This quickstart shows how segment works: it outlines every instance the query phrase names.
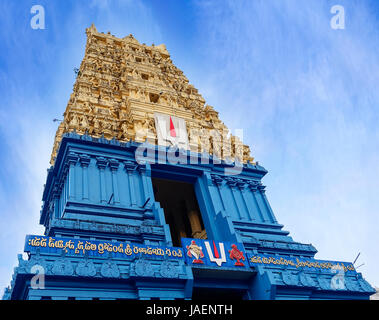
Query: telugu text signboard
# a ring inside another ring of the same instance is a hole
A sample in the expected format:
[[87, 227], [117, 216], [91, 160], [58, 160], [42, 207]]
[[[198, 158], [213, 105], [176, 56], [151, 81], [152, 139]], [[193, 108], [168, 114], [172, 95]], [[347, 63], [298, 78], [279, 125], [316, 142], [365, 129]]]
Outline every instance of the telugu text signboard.
[[188, 265], [195, 266], [202, 266], [206, 267], [246, 269], [250, 267], [265, 266], [288, 268], [299, 270], [320, 272], [324, 271], [329, 272], [337, 269], [341, 269], [346, 273], [355, 274], [357, 273], [352, 263], [336, 261], [329, 261], [295, 257], [274, 255], [246, 253], [243, 244], [230, 242], [199, 239], [182, 238], [182, 248], [176, 247], [147, 245], [135, 243], [106, 241], [31, 235], [26, 236], [24, 251], [34, 253], [38, 251], [41, 253], [52, 253], [65, 254], [73, 256], [110, 257], [120, 259], [133, 260], [137, 258], [145, 258], [162, 260], [171, 259], [185, 261]]
[[69, 255], [76, 255], [81, 256], [86, 255], [96, 257], [106, 257], [110, 254], [114, 258], [134, 260], [136, 258], [148, 258], [164, 260], [165, 259], [176, 259], [183, 260], [184, 257], [182, 248], [174, 247], [159, 246], [138, 244], [134, 243], [91, 240], [68, 238], [27, 235], [24, 250], [26, 252], [36, 252], [37, 248], [42, 253], [60, 253], [64, 252]]
[[295, 268], [299, 270], [312, 271], [327, 271], [329, 272], [341, 268], [346, 273], [357, 273], [352, 263], [335, 261], [318, 260], [310, 258], [303, 258], [284, 256], [273, 255], [259, 254], [248, 254], [248, 259], [250, 266], [255, 267], [261, 265], [269, 266], [273, 266]]

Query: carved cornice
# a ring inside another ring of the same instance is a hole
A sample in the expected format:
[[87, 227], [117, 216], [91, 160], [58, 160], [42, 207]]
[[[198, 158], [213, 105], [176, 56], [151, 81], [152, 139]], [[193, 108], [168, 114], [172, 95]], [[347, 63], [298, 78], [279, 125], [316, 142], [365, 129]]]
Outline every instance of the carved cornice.
[[90, 163], [91, 159], [89, 155], [85, 154], [81, 154], [79, 155], [80, 157], [80, 162], [83, 168], [84, 167], [88, 167]]
[[129, 161], [124, 161], [124, 165], [125, 171], [126, 169], [128, 173], [134, 173], [138, 167], [138, 166], [137, 162]]
[[259, 183], [257, 187], [260, 192], [265, 193], [265, 190], [266, 186], [265, 186], [260, 183]]
[[110, 167], [112, 171], [117, 171], [119, 167], [120, 163], [118, 160], [111, 158], [113, 159], [109, 159], [109, 167]]
[[248, 182], [246, 180], [242, 179], [237, 179], [237, 187], [242, 191], [244, 191], [247, 186], [248, 186]]
[[94, 222], [83, 221], [62, 219], [53, 219], [50, 228], [56, 228], [75, 229], [79, 230], [109, 233], [139, 235], [144, 232], [152, 233], [152, 227], [127, 225], [109, 224]]
[[79, 158], [78, 154], [77, 154], [73, 152], [69, 152], [67, 156], [67, 163], [70, 165], [76, 165], [77, 162]]
[[223, 177], [219, 175], [211, 174], [211, 178], [213, 183], [219, 186], [221, 186], [222, 185], [224, 181]]
[[252, 180], [248, 182], [248, 186], [253, 192], [257, 191], [259, 182], [254, 180]]
[[238, 183], [238, 179], [230, 177], [226, 177], [225, 180], [227, 184], [230, 188], [237, 188]]
[[106, 167], [108, 163], [108, 160], [106, 158], [102, 157], [96, 157], [96, 163], [98, 167], [100, 170], [104, 170]]
[[138, 166], [138, 170], [141, 174], [145, 175], [143, 174], [146, 174], [147, 169], [146, 164], [139, 164]]

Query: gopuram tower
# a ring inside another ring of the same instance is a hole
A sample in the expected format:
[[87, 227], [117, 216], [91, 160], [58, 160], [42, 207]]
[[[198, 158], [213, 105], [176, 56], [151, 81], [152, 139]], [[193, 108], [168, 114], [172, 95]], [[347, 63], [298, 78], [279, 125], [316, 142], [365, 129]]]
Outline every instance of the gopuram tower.
[[87, 31], [87, 41], [84, 58], [78, 70], [75, 84], [56, 134], [44, 191], [40, 222], [45, 228], [45, 235], [27, 235], [25, 242], [26, 261], [21, 254], [10, 285], [5, 291], [3, 299], [40, 300], [193, 299], [213, 298], [240, 299], [367, 299], [375, 292], [350, 262], [314, 260], [317, 251], [312, 245], [295, 242], [278, 222], [265, 195], [265, 187], [261, 182], [267, 171], [251, 157], [250, 150], [238, 137], [231, 134], [212, 107], [208, 105], [198, 91], [172, 62], [166, 47], [141, 44], [131, 35], [121, 38], [98, 32], [93, 24]]

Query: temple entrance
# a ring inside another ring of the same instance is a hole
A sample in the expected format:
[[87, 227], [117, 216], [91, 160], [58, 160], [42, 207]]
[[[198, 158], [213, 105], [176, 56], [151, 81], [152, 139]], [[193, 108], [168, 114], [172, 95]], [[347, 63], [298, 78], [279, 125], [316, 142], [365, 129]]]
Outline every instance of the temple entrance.
[[241, 300], [250, 300], [249, 288], [252, 281], [256, 274], [256, 272], [248, 269], [231, 271], [224, 269], [218, 269], [212, 268], [212, 269], [192, 267], [192, 270], [194, 279], [194, 283], [192, 295], [192, 300], [223, 300], [227, 301], [232, 300], [236, 301]]
[[248, 295], [247, 290], [222, 288], [212, 288], [196, 287], [193, 288], [192, 300], [222, 300], [233, 301], [248, 300]]
[[164, 211], [166, 221], [169, 225], [172, 239], [174, 246], [181, 246], [181, 238], [197, 238], [206, 239], [207, 237], [193, 185], [189, 183], [175, 181], [157, 178], [152, 178], [152, 181], [155, 198], [160, 204]]

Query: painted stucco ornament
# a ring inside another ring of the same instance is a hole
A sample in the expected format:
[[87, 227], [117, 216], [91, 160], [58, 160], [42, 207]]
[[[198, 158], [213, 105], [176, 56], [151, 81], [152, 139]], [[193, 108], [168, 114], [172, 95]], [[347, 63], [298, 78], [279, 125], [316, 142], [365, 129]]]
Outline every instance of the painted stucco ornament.
[[178, 276], [179, 275], [177, 265], [176, 267], [175, 263], [167, 261], [164, 261], [161, 265], [160, 269], [160, 273], [163, 277], [168, 278], [177, 278]]
[[78, 264], [75, 271], [77, 275], [82, 276], [95, 276], [96, 274], [96, 268], [93, 262], [91, 261], [86, 260], [78, 263]]
[[75, 272], [74, 271], [73, 267], [70, 261], [64, 258], [60, 258], [54, 262], [52, 269], [52, 273], [56, 275], [71, 275]]
[[117, 278], [120, 276], [120, 272], [118, 266], [113, 262], [105, 262], [102, 264], [101, 271], [101, 275], [108, 278]]
[[135, 264], [135, 273], [140, 276], [153, 276], [154, 274], [154, 270], [152, 264], [148, 261], [144, 259], [139, 259]]
[[205, 257], [202, 251], [202, 247], [198, 246], [195, 241], [194, 239], [189, 246], [186, 246], [187, 250], [187, 254], [190, 258], [194, 257], [192, 263], [197, 264], [203, 264], [203, 260], [201, 258]]
[[244, 263], [239, 260], [241, 260], [245, 261], [245, 258], [243, 252], [239, 250], [235, 244], [232, 244], [232, 248], [233, 249], [229, 250], [230, 257], [232, 260], [236, 260], [235, 265], [236, 266], [244, 266]]
[[298, 276], [289, 271], [285, 271], [283, 272], [282, 273], [282, 278], [284, 283], [288, 285], [297, 285], [298, 283]]

